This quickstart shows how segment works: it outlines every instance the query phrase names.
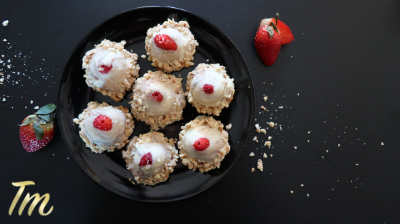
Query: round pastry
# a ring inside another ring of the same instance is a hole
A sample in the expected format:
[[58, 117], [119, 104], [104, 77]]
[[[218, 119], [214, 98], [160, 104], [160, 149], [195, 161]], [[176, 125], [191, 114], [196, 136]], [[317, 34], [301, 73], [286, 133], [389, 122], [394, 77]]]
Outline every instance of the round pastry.
[[165, 182], [169, 178], [169, 174], [172, 173], [177, 163], [178, 156], [174, 141], [175, 140], [166, 138], [161, 132], [150, 132], [137, 137], [136, 135], [129, 143], [126, 150], [122, 151], [122, 155], [126, 162], [126, 166], [132, 173], [136, 182], [148, 185], [154, 185], [161, 182]]
[[137, 54], [131, 53], [124, 49], [125, 41], [121, 41], [120, 43], [112, 42], [105, 39], [93, 49], [87, 52], [83, 58], [83, 62], [82, 66], [86, 73], [85, 76], [87, 85], [97, 91], [109, 96], [116, 101], [120, 101], [124, 96], [126, 92], [130, 90], [133, 83], [138, 76], [140, 68], [137, 62], [138, 57]]
[[182, 130], [179, 135], [178, 147], [180, 151], [179, 155], [182, 160], [182, 163], [194, 171], [198, 168], [201, 173], [206, 172], [212, 169], [219, 168], [221, 163], [225, 156], [230, 150], [230, 146], [228, 142], [228, 133], [223, 129], [224, 125], [210, 116], [201, 115], [197, 117], [192, 121], [191, 121], [184, 126], [182, 126]]
[[167, 20], [162, 25], [158, 24], [157, 26], [148, 29], [145, 41], [145, 46], [149, 61], [152, 61], [152, 66], [166, 73], [170, 73], [173, 71], [178, 71], [185, 67], [187, 68], [193, 65], [193, 55], [195, 54], [198, 43], [192, 34], [189, 29], [190, 27], [186, 21], [181, 21], [178, 23], [173, 20]]
[[207, 64], [201, 63], [193, 71], [188, 74], [186, 86], [186, 94], [188, 98], [188, 102], [192, 104], [197, 110], [200, 113], [219, 116], [221, 111], [225, 107], [229, 107], [229, 103], [233, 100], [233, 98], [235, 91], [233, 80], [228, 76], [224, 67], [217, 64]]
[[133, 106], [131, 111], [135, 118], [146, 123], [146, 124], [151, 126], [151, 129], [156, 130], [174, 122], [182, 119], [182, 111], [186, 104], [186, 101], [184, 96], [181, 82], [182, 78], [177, 78], [172, 75], [168, 75], [160, 71], [153, 72], [149, 70], [144, 76], [138, 79], [133, 86], [133, 90], [132, 101], [128, 102]]
[[112, 152], [117, 149], [121, 149], [123, 147], [129, 142], [128, 138], [133, 133], [134, 125], [133, 118], [128, 109], [122, 106], [116, 107], [110, 106], [106, 103], [89, 102], [87, 108], [79, 115], [78, 119], [74, 119], [74, 123], [78, 123], [81, 130], [79, 131], [80, 136], [89, 148], [95, 153], [102, 153], [105, 151]]

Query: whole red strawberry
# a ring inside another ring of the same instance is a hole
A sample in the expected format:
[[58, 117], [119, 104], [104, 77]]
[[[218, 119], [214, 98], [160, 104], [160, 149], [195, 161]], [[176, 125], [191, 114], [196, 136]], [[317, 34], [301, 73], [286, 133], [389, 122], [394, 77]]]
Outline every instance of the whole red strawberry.
[[56, 106], [53, 104], [49, 104], [39, 109], [36, 113], [25, 118], [20, 126], [20, 130], [19, 133], [21, 142], [24, 149], [28, 152], [34, 152], [44, 147], [51, 141], [54, 136], [54, 123], [53, 119], [55, 116], [55, 112]]
[[169, 36], [166, 34], [159, 34], [155, 36], [154, 41], [157, 46], [162, 49], [167, 50], [177, 50], [177, 45], [173, 39]]
[[[278, 32], [279, 32], [277, 28], [275, 23], [271, 22], [270, 25], [265, 25], [259, 28], [259, 29], [256, 34], [255, 41], [255, 45], [257, 52], [265, 65], [269, 66], [273, 65], [277, 58], [279, 54], [281, 47], [281, 38]], [[278, 13], [277, 16], [278, 18]]]
[[194, 148], [198, 151], [202, 151], [206, 150], [209, 146], [210, 144], [208, 139], [206, 138], [199, 138], [193, 145]]

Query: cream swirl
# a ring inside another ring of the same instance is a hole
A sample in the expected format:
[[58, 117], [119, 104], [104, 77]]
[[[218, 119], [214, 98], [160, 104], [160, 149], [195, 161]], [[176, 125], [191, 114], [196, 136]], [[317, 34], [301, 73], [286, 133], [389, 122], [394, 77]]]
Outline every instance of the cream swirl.
[[[207, 125], [201, 125], [193, 128], [194, 129], [187, 130], [186, 134], [184, 135], [182, 140], [185, 150], [193, 157], [200, 161], [204, 161], [209, 162], [213, 161], [218, 155], [218, 150], [225, 145], [224, 138], [218, 130], [211, 128]], [[196, 141], [201, 138], [207, 138], [210, 144], [208, 148], [202, 151], [197, 151], [193, 146]]]
[[[137, 150], [134, 154], [133, 164], [133, 168], [134, 172], [143, 177], [153, 175], [160, 172], [164, 168], [165, 164], [170, 156], [167, 151], [163, 144], [154, 142], [149, 143], [137, 142], [135, 146]], [[152, 158], [152, 163], [144, 166], [139, 166], [141, 159], [145, 154], [150, 153]]]
[[[177, 96], [173, 88], [171, 81], [161, 82], [155, 79], [150, 79], [142, 83], [140, 91], [142, 96], [143, 104], [146, 111], [150, 116], [158, 116], [163, 115], [168, 113], [172, 111], [174, 101]], [[161, 102], [160, 102], [153, 98], [152, 94], [156, 92], [160, 92], [163, 98]]]
[[[184, 35], [184, 33], [180, 32], [176, 29], [172, 28], [167, 28], [159, 27], [159, 32], [155, 33], [154, 34], [150, 40], [151, 48], [153, 51], [153, 53], [157, 59], [161, 62], [171, 62], [177, 60], [179, 61], [183, 59], [187, 50], [186, 47], [191, 39], [189, 35]], [[154, 39], [157, 34], [165, 34], [172, 38], [175, 42], [177, 46], [177, 50], [165, 50], [160, 48], [155, 44]]]
[[[118, 92], [125, 90], [122, 84], [129, 75], [130, 77], [129, 64], [123, 54], [114, 48], [110, 48], [106, 50], [101, 49], [95, 52], [89, 64], [89, 70], [88, 74], [91, 78], [95, 86], [102, 88], [106, 90]], [[104, 74], [100, 72], [102, 70], [101, 66], [113, 67], [110, 71]]]
[[[230, 79], [225, 79], [221, 73], [217, 72], [215, 68], [210, 67], [209, 69], [203, 70], [194, 76], [190, 88], [192, 93], [191, 93], [194, 99], [201, 104], [208, 106], [212, 106], [215, 107], [219, 105], [221, 101], [231, 97], [230, 93], [232, 88], [234, 88], [233, 83]], [[203, 86], [207, 84], [212, 85], [214, 89], [212, 94], [208, 94], [203, 90]]]
[[[88, 118], [84, 121], [84, 125], [86, 136], [90, 142], [101, 145], [112, 145], [117, 142], [119, 142], [121, 138], [125, 136], [126, 123], [126, 119], [125, 114], [121, 111], [110, 106], [106, 107], [96, 108], [90, 111]], [[108, 131], [100, 130], [94, 127], [93, 123], [97, 116], [104, 115], [108, 117], [112, 120], [112, 129]]]

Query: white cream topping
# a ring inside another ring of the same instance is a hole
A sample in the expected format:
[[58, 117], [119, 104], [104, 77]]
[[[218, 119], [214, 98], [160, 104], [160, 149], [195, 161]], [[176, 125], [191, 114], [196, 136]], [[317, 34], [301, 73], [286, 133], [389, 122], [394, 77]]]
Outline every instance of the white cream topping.
[[[95, 85], [106, 90], [118, 92], [123, 90], [123, 86], [122, 84], [129, 75], [130, 73], [129, 68], [129, 64], [126, 59], [122, 53], [113, 48], [110, 48], [106, 50], [101, 49], [95, 52], [93, 56], [89, 65], [89, 72], [87, 72], [89, 76], [93, 81], [94, 85]], [[112, 69], [108, 73], [104, 74], [100, 73], [101, 68], [102, 64], [109, 67], [112, 66]]]
[[[206, 125], [200, 125], [202, 126], [197, 126], [192, 129], [186, 131], [186, 132], [182, 139], [185, 150], [192, 156], [200, 161], [205, 161], [209, 162], [213, 161], [213, 159], [217, 157], [218, 150], [224, 145], [224, 141], [223, 137], [219, 131], [210, 127]], [[198, 151], [194, 148], [193, 144], [200, 138], [207, 138], [210, 144], [208, 148], [202, 151]]]
[[[167, 151], [163, 144], [159, 143], [140, 143], [138, 142], [134, 145], [137, 149], [134, 155], [133, 166], [134, 171], [141, 176], [150, 176], [160, 172], [163, 168], [165, 164], [170, 156], [167, 152]], [[152, 157], [152, 164], [148, 164], [144, 166], [139, 166], [141, 160], [143, 156], [147, 154], [148, 153], [150, 153]]]
[[[173, 85], [172, 85], [171, 81], [165, 82], [161, 82], [154, 79], [150, 79], [145, 82], [141, 84], [141, 89], [140, 89], [142, 96], [143, 104], [146, 111], [150, 116], [158, 116], [163, 115], [168, 113], [172, 110], [174, 101], [177, 96], [173, 89]], [[155, 92], [160, 92], [163, 97], [163, 101], [159, 102], [151, 96]]]
[[[102, 107], [91, 110], [89, 115], [87, 119], [85, 119], [84, 124], [85, 134], [89, 141], [95, 144], [108, 145], [112, 145], [119, 141], [125, 135], [126, 123], [126, 119], [125, 114], [121, 111], [110, 106], [108, 107]], [[98, 115], [104, 115], [108, 117], [112, 120], [112, 129], [108, 131], [102, 130], [97, 129], [93, 124], [94, 121]]]
[[[218, 72], [213, 68], [209, 68], [200, 72], [194, 76], [191, 85], [191, 93], [194, 99], [201, 104], [208, 106], [212, 106], [214, 107], [219, 105], [221, 101], [227, 98], [231, 98], [231, 90], [234, 86], [233, 82], [229, 79], [224, 78], [222, 74]], [[207, 84], [211, 85], [215, 88], [212, 94], [208, 94], [203, 91], [203, 86]]]
[[[190, 38], [189, 36], [185, 36], [181, 31], [180, 33], [177, 29], [171, 28], [166, 28], [160, 27], [158, 33], [154, 33], [153, 37], [150, 40], [150, 42], [153, 55], [154, 54], [158, 61], [163, 62], [172, 62], [176, 60], [180, 61], [184, 58], [186, 50], [186, 45], [187, 47], [189, 40], [190, 42]], [[177, 46], [177, 50], [165, 50], [160, 48], [155, 44], [154, 39], [157, 34], [166, 34], [172, 38], [175, 42]]]

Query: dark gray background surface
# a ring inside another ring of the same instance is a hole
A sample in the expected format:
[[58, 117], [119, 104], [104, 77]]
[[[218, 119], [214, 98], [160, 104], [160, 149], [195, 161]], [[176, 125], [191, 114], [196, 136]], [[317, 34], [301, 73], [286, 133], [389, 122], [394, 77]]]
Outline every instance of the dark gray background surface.
[[[0, 21], [9, 20], [9, 27], [0, 26], [0, 41], [0, 60], [10, 59], [11, 69], [0, 63], [1, 72], [11, 77], [0, 88], [0, 115], [1, 119], [0, 142], [0, 219], [2, 223], [120, 223], [138, 222], [142, 223], [169, 222], [202, 223], [218, 220], [222, 223], [254, 222], [275, 223], [399, 223], [400, 179], [399, 147], [400, 137], [399, 76], [400, 2], [394, 0], [376, 1], [129, 1], [14, 1], [1, 1], [0, 10]], [[212, 188], [192, 198], [178, 202], [159, 204], [141, 203], [127, 200], [103, 189], [82, 172], [69, 153], [57, 128], [55, 137], [49, 145], [36, 153], [28, 153], [23, 150], [18, 137], [19, 124], [25, 116], [34, 112], [34, 107], [57, 102], [59, 82], [65, 65], [76, 46], [97, 25], [122, 11], [149, 5], [173, 6], [187, 10], [206, 19], [221, 29], [236, 44], [246, 60], [252, 74], [256, 93], [257, 122], [264, 128], [270, 120], [282, 125], [282, 131], [267, 129], [267, 136], [251, 132], [251, 140], [256, 134], [260, 142], [249, 141], [248, 146], [231, 172]], [[283, 47], [275, 64], [271, 67], [264, 67], [254, 48], [254, 38], [260, 19], [274, 15], [278, 11], [293, 32], [295, 41]], [[37, 185], [26, 187], [26, 192], [52, 195], [49, 203], [55, 210], [46, 218], [39, 215], [36, 208], [29, 218], [26, 208], [22, 216], [18, 216], [19, 203], [10, 217], [8, 209], [18, 189], [10, 183], [31, 180]], [[270, 157], [264, 160], [264, 171], [249, 172], [264, 151]], [[266, 140], [269, 135], [273, 137], [271, 149], [261, 148], [261, 140]], [[269, 112], [261, 112], [260, 105], [265, 106]], [[262, 98], [264, 94], [269, 97], [265, 103]], [[249, 157], [250, 152], [254, 152], [257, 156]]]

